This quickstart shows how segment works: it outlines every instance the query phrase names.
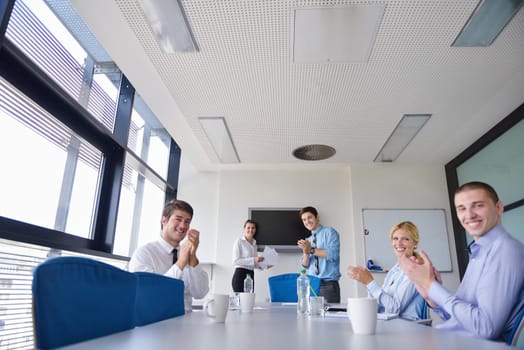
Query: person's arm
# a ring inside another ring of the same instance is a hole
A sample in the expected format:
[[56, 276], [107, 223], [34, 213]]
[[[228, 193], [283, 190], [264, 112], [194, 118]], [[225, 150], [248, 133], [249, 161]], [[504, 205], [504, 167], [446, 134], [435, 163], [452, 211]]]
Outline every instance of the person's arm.
[[339, 235], [336, 230], [330, 227], [326, 236], [323, 249], [318, 249], [318, 254], [316, 248], [315, 255], [321, 258], [325, 258], [332, 261], [335, 261], [339, 259], [340, 251], [340, 242]]
[[[450, 293], [444, 287], [437, 283], [433, 283], [429, 291], [430, 298], [438, 304], [466, 330], [480, 337], [488, 339], [496, 339], [500, 336], [516, 302], [520, 297], [520, 290], [524, 278], [521, 267], [515, 266], [522, 263], [524, 257], [521, 246], [508, 246], [500, 250], [492, 249], [493, 254], [487, 256], [482, 267], [482, 277], [477, 280], [469, 280], [466, 275], [457, 293], [464, 289], [475, 294], [476, 303], [467, 302]], [[475, 260], [469, 263], [474, 264]]]
[[187, 287], [189, 293], [193, 298], [200, 299], [204, 297], [209, 291], [209, 283], [208, 274], [199, 265], [195, 267], [189, 267], [184, 270], [182, 278]]
[[297, 242], [298, 247], [302, 250], [302, 256], [301, 263], [302, 267], [307, 268], [305, 269], [309, 268], [310, 263], [310, 259], [311, 243], [306, 239], [302, 239]]
[[128, 267], [128, 271], [133, 272], [139, 272], [137, 271], [145, 272], [158, 273], [154, 268], [153, 258], [150, 252], [149, 253], [145, 247], [139, 247], [135, 252], [129, 262]]
[[390, 271], [387, 276], [382, 287], [380, 287], [376, 281], [373, 281], [366, 286], [371, 296], [377, 299], [379, 305], [383, 307], [385, 313], [396, 313], [398, 314], [402, 312], [418, 293], [413, 283], [402, 272], [397, 270], [397, 273]]

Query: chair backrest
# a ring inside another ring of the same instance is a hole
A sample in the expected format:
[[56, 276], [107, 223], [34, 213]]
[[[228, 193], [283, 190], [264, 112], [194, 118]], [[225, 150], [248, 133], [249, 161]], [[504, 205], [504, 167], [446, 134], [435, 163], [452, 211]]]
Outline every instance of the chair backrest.
[[[415, 320], [414, 322], [425, 325], [430, 326], [432, 325], [432, 320], [427, 302], [424, 300], [422, 307], [420, 311], [420, 318], [419, 320]], [[422, 298], [421, 295], [420, 298]]]
[[43, 349], [54, 348], [134, 328], [135, 303], [137, 279], [136, 275], [99, 261], [81, 257], [55, 257], [47, 260], [35, 268], [33, 275], [32, 287], [33, 297], [33, 318], [36, 347]]
[[[297, 294], [297, 286], [296, 281], [299, 276], [299, 273], [287, 273], [269, 277], [268, 280], [271, 302], [297, 302], [298, 299]], [[310, 291], [310, 295], [319, 294], [320, 292], [320, 278], [314, 276], [308, 275], [311, 287], [314, 291], [314, 293]]]
[[[524, 307], [522, 307], [519, 313], [518, 313], [516, 321], [509, 335], [506, 337], [505, 342], [509, 345], [513, 346], [517, 346], [517, 343], [519, 343], [519, 339], [523, 329], [524, 329]], [[524, 347], [524, 343], [522, 347], [523, 349]], [[521, 348], [521, 346], [518, 347]]]
[[138, 279], [137, 284], [137, 289], [135, 315], [136, 325], [141, 326], [170, 318], [184, 314], [184, 282], [178, 279], [172, 278], [157, 274], [145, 272], [134, 272]]

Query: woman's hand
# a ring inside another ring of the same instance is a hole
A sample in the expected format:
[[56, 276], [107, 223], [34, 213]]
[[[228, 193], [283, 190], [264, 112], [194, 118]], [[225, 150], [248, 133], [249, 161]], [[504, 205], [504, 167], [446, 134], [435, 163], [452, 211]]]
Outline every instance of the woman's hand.
[[371, 274], [366, 268], [358, 266], [353, 266], [349, 265], [347, 268], [347, 273], [348, 277], [361, 283], [365, 285], [369, 284], [373, 280], [373, 276]]

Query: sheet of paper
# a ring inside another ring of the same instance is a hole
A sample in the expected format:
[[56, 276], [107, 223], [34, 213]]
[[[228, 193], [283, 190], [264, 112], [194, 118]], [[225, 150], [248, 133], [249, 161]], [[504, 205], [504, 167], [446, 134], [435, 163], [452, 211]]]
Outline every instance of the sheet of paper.
[[275, 249], [268, 246], [266, 246], [261, 256], [263, 256], [264, 260], [258, 264], [263, 268], [267, 268], [269, 266], [275, 267], [278, 264], [279, 256]]
[[[349, 318], [347, 312], [341, 311], [329, 311], [325, 312], [325, 317], [345, 318]], [[398, 317], [398, 314], [392, 313], [377, 313], [377, 319], [380, 320], [388, 320], [393, 319]]]

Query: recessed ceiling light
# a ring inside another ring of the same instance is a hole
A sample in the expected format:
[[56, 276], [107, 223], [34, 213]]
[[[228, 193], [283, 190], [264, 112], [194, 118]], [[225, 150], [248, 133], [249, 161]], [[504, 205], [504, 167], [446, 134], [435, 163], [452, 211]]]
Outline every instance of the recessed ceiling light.
[[222, 163], [239, 163], [240, 161], [224, 117], [199, 117], [199, 120], [210, 143], [213, 147], [218, 157]]
[[474, 47], [478, 46], [483, 47], [491, 45], [504, 28], [518, 11], [524, 2], [524, 0], [481, 0], [477, 7], [460, 33], [455, 40], [452, 46], [459, 47]]
[[432, 114], [405, 114], [402, 118], [393, 131], [374, 160], [376, 162], [394, 162], [429, 119]]
[[154, 35], [161, 49], [166, 53], [185, 52], [190, 52], [199, 51], [195, 41], [182, 5], [181, 0], [137, 0], [144, 13], [146, 19], [151, 28]]

